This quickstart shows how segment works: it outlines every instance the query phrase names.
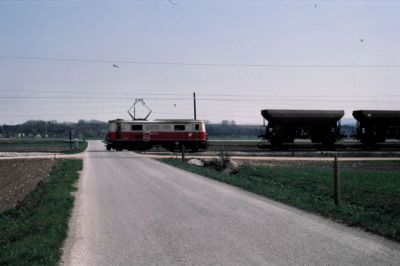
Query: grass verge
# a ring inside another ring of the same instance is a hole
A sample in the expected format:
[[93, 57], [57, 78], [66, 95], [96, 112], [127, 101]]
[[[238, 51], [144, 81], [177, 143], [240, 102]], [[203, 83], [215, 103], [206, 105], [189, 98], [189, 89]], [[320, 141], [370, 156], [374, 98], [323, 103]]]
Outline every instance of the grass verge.
[[73, 205], [74, 199], [71, 192], [76, 190], [75, 183], [79, 177], [79, 172], [82, 168], [82, 160], [70, 159], [68, 160], [60, 160], [50, 174], [49, 178], [43, 181], [39, 182], [37, 187], [30, 193], [23, 200], [16, 208], [8, 210], [0, 214], [0, 265], [56, 265], [60, 260], [62, 244], [67, 235], [68, 223]]
[[333, 172], [331, 163], [318, 164], [312, 163], [306, 163], [295, 165], [260, 166], [242, 165], [239, 174], [231, 175], [219, 172], [212, 169], [193, 166], [176, 159], [160, 159], [162, 161], [175, 166], [216, 180], [227, 183], [264, 196], [274, 199], [301, 209], [322, 215], [351, 226], [356, 226], [368, 231], [381, 235], [400, 242], [400, 162], [387, 162], [389, 167], [385, 167], [384, 162], [341, 163], [341, 184], [342, 200], [340, 205], [336, 206], [333, 201]]
[[71, 144], [69, 140], [63, 139], [8, 139], [4, 140], [0, 140], [0, 152], [51, 152], [74, 153], [78, 153], [84, 151], [88, 145], [87, 141], [83, 141], [81, 140], [77, 142], [73, 140]]
[[78, 148], [75, 148], [71, 150], [65, 149], [67, 150], [61, 151], [61, 153], [66, 154], [73, 154], [80, 153], [86, 150], [87, 146], [88, 146], [88, 142], [86, 141], [82, 142], [80, 142]]

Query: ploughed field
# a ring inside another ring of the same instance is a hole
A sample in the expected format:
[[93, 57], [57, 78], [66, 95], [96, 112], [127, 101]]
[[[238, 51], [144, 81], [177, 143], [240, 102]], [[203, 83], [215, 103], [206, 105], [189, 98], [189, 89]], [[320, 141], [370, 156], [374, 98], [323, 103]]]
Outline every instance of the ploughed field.
[[26, 196], [29, 192], [33, 190], [40, 181], [48, 177], [49, 174], [55, 164], [55, 160], [49, 159], [13, 159], [11, 160], [0, 160], [0, 212], [13, 207]]

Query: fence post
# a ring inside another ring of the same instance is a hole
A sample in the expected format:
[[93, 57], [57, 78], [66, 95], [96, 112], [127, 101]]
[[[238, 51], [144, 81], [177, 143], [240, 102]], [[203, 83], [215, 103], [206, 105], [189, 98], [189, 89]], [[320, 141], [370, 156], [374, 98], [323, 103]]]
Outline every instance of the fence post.
[[335, 154], [334, 161], [334, 199], [335, 204], [337, 207], [340, 203], [340, 170], [338, 160], [336, 155]]
[[54, 155], [54, 159], [56, 159], [56, 147], [54, 139], [53, 141]]
[[182, 162], [186, 161], [185, 160], [185, 146], [183, 143], [181, 147], [182, 147]]
[[72, 150], [72, 132], [70, 129], [69, 134], [69, 138], [70, 150]]

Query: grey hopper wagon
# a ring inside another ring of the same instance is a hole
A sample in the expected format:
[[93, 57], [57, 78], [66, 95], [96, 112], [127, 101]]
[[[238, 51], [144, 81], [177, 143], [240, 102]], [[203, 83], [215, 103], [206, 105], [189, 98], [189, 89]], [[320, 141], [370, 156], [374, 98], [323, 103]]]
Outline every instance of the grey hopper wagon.
[[280, 145], [284, 143], [293, 143], [295, 138], [309, 138], [314, 143], [321, 143], [325, 145], [333, 145], [340, 137], [340, 130], [338, 122], [344, 115], [344, 110], [292, 110], [270, 109], [266, 109], [261, 111], [262, 116], [269, 122], [262, 137], [266, 140], [270, 141], [272, 145]]
[[353, 116], [357, 121], [357, 137], [363, 144], [370, 145], [374, 144], [378, 142], [384, 142], [388, 139], [395, 139], [400, 140], [400, 111], [396, 110], [357, 110], [353, 112]]

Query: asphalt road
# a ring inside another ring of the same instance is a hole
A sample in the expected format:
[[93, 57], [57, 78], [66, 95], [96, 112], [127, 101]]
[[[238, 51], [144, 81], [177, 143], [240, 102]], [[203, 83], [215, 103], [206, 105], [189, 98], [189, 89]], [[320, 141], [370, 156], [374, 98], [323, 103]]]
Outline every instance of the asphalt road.
[[84, 167], [79, 183], [76, 204], [70, 224], [70, 229], [62, 260], [65, 265], [400, 265], [400, 245], [373, 235], [335, 223], [215, 181], [177, 169], [141, 155], [130, 152], [107, 152], [101, 142], [89, 142], [88, 150], [84, 155]]

